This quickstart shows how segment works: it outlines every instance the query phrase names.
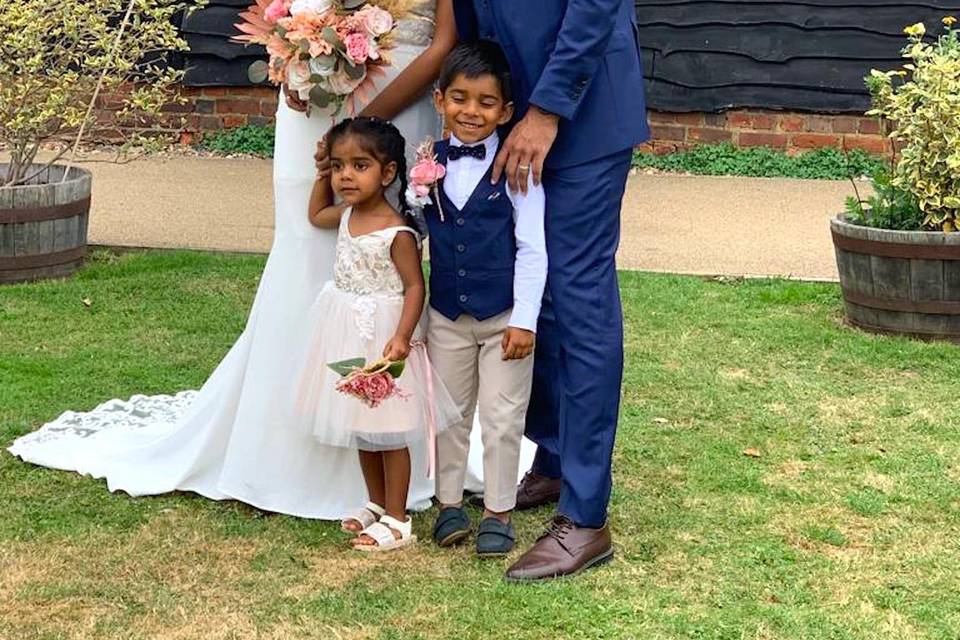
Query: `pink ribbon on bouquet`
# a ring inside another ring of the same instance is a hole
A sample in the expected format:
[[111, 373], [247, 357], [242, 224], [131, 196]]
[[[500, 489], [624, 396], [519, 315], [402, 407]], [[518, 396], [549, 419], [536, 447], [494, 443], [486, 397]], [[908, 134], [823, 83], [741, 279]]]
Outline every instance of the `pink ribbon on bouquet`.
[[422, 355], [426, 373], [427, 397], [427, 446], [428, 454], [427, 479], [434, 479], [436, 471], [436, 440], [438, 432], [435, 409], [435, 397], [433, 371], [425, 342], [421, 340], [411, 342], [411, 349], [417, 349]]

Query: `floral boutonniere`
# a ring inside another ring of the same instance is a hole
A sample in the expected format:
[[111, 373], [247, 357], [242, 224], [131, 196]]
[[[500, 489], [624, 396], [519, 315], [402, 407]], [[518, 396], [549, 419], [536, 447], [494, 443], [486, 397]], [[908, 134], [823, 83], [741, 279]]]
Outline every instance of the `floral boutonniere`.
[[407, 201], [414, 207], [421, 209], [430, 202], [430, 195], [431, 191], [435, 192], [440, 219], [444, 222], [444, 216], [439, 195], [437, 191], [440, 180], [446, 175], [446, 167], [439, 162], [434, 151], [434, 140], [428, 137], [417, 147], [416, 160], [409, 174], [409, 183], [406, 194]]

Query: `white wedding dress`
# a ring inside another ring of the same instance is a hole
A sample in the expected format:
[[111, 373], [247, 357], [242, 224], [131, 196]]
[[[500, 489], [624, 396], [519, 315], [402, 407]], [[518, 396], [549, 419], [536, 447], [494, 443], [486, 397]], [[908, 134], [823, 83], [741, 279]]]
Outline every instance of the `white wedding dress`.
[[[87, 412], [67, 412], [41, 428], [16, 440], [8, 450], [29, 463], [105, 478], [109, 489], [139, 496], [189, 490], [214, 500], [235, 499], [269, 511], [316, 519], [340, 519], [367, 500], [356, 451], [322, 446], [306, 435], [285, 426], [288, 407], [278, 406], [277, 398], [288, 398], [297, 359], [308, 339], [307, 312], [324, 283], [332, 276], [336, 231], [318, 230], [307, 222], [307, 205], [315, 174], [313, 155], [316, 143], [332, 123], [329, 114], [314, 112], [308, 118], [287, 108], [281, 98], [277, 116], [274, 164], [275, 236], [245, 330], [200, 390], [111, 400]], [[423, 50], [432, 35], [433, 3], [425, 3], [422, 14], [400, 24], [393, 66], [387, 69], [391, 80]], [[412, 145], [437, 131], [439, 121], [427, 96], [393, 121]], [[433, 482], [426, 477], [425, 447], [413, 449], [413, 473], [409, 501], [410, 508], [425, 508], [433, 494]], [[471, 470], [481, 470], [481, 443], [476, 432], [471, 453]], [[468, 489], [476, 491], [483, 487], [476, 471], [468, 481]], [[527, 442], [525, 463], [533, 451]]]

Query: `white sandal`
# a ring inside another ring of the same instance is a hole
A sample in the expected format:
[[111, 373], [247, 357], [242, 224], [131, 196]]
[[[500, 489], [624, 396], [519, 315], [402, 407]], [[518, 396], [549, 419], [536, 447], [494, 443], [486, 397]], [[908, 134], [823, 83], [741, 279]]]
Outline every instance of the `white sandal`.
[[[374, 540], [376, 544], [355, 544], [352, 548], [364, 552], [383, 552], [400, 549], [416, 542], [418, 538], [412, 532], [412, 519], [408, 516], [405, 523], [387, 515], [383, 515], [378, 522], [371, 525], [364, 530], [360, 535], [366, 535]], [[401, 534], [399, 539], [394, 536], [395, 531]]]
[[[364, 508], [345, 518], [341, 522], [341, 529], [348, 533], [358, 535], [365, 529], [376, 523], [386, 512], [384, 508], [372, 502], [368, 502]], [[347, 523], [355, 522], [360, 525], [360, 530], [354, 530], [347, 527]]]

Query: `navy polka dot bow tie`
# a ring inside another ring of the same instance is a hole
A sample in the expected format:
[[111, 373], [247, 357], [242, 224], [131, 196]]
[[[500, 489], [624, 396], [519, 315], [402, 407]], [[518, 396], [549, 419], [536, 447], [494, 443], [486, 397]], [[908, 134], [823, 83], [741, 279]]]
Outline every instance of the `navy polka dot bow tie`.
[[482, 145], [466, 146], [451, 146], [448, 151], [448, 159], [451, 161], [455, 161], [465, 157], [471, 157], [477, 160], [484, 160], [486, 156], [486, 146], [481, 144]]

